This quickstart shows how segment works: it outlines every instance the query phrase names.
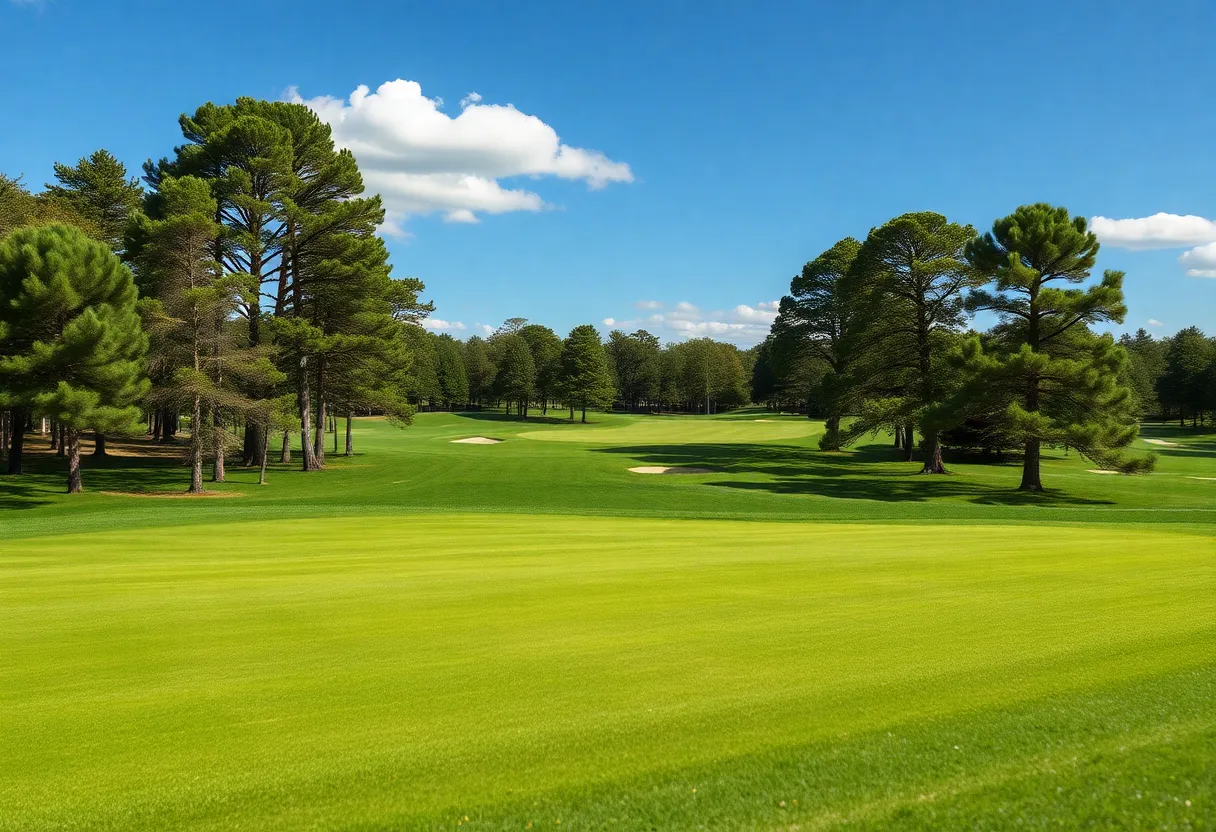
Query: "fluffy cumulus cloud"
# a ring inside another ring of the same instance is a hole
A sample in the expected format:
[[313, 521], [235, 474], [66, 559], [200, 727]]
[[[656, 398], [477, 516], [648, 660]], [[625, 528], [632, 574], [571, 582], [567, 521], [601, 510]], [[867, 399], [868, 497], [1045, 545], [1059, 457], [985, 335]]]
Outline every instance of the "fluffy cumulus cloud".
[[633, 182], [629, 164], [612, 160], [601, 152], [562, 144], [555, 129], [537, 117], [522, 112], [511, 105], [486, 104], [475, 91], [461, 99], [461, 111], [453, 117], [442, 111], [442, 99], [426, 97], [417, 82], [399, 79], [382, 84], [374, 92], [362, 84], [346, 100], [327, 96], [306, 99], [293, 87], [285, 97], [308, 106], [331, 126], [336, 143], [355, 154], [369, 190], [382, 194], [388, 217], [384, 233], [402, 233], [406, 217], [438, 213], [451, 223], [476, 223], [482, 215], [523, 211], [538, 212], [550, 207], [538, 193], [502, 184], [502, 180], [523, 176], [538, 178], [548, 176], [585, 182], [594, 190], [615, 182]]
[[1187, 275], [1195, 277], [1216, 278], [1216, 241], [1205, 245], [1195, 247], [1180, 256], [1179, 261], [1187, 271]]
[[1104, 245], [1134, 250], [1189, 248], [1179, 258], [1179, 262], [1186, 270], [1187, 276], [1216, 278], [1216, 221], [1199, 216], [1159, 213], [1148, 217], [1127, 219], [1111, 219], [1095, 215], [1091, 221], [1091, 228]]
[[1110, 219], [1099, 215], [1091, 219], [1091, 230], [1096, 234], [1103, 245], [1136, 250], [1161, 249], [1190, 247], [1216, 241], [1216, 222], [1199, 216], [1159, 213], [1148, 217], [1128, 219]]
[[449, 321], [437, 318], [427, 318], [422, 321], [422, 326], [427, 329], [442, 332], [456, 332], [466, 330], [465, 324], [459, 321]]
[[741, 304], [729, 310], [704, 310], [688, 301], [682, 301], [669, 308], [657, 301], [639, 301], [635, 306], [640, 310], [651, 313], [628, 320], [609, 318], [604, 319], [604, 326], [630, 331], [645, 329], [665, 340], [683, 340], [691, 338], [708, 337], [748, 346], [763, 340], [777, 314], [778, 301], [762, 302], [753, 305]]

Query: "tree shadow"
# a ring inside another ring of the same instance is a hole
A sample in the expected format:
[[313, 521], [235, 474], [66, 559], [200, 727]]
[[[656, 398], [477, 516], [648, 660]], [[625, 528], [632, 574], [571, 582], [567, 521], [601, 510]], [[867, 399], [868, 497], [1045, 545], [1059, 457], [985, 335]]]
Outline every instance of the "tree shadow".
[[764, 480], [723, 478], [705, 483], [712, 487], [795, 495], [815, 495], [829, 498], [889, 502], [925, 502], [952, 498], [983, 505], [1111, 505], [1114, 501], [1076, 496], [1055, 490], [1032, 494], [976, 481], [961, 475], [922, 475], [917, 462], [902, 462], [891, 447], [870, 444], [847, 452], [823, 452], [794, 445], [741, 444], [654, 445], [593, 448], [593, 452], [618, 454], [638, 460], [641, 464], [659, 466], [709, 467], [724, 475], [763, 476]]
[[[565, 425], [580, 424], [577, 412], [574, 421], [570, 421], [566, 416], [560, 417], [545, 415], [529, 415], [526, 420], [517, 416], [491, 412], [467, 411], [469, 412], [456, 412], [452, 415], [474, 420], [523, 425]], [[586, 424], [594, 424], [595, 420], [589, 418]]]

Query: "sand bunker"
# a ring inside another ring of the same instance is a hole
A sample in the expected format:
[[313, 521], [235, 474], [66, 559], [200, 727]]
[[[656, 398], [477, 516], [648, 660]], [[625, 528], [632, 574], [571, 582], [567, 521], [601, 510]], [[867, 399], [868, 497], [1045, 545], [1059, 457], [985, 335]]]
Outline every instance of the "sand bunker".
[[1086, 469], [1089, 473], [1105, 475], [1114, 475], [1122, 473], [1116, 470], [1098, 469]]
[[1208, 481], [1216, 481], [1216, 477], [1207, 477], [1191, 476], [1187, 476], [1186, 478], [1195, 480]]
[[774, 422], [778, 420], [770, 419], [756, 419], [753, 421], [758, 422]]
[[1179, 443], [1159, 439], [1149, 438], [1145, 438], [1144, 441], [1150, 444], [1164, 446], [1177, 446]]
[[499, 444], [503, 440], [479, 436], [474, 437], [452, 440], [451, 441], [452, 443], [461, 444], [469, 444], [486, 445]]
[[640, 466], [627, 469], [631, 472], [641, 474], [704, 474], [715, 473], [712, 469], [697, 467], [672, 466]]

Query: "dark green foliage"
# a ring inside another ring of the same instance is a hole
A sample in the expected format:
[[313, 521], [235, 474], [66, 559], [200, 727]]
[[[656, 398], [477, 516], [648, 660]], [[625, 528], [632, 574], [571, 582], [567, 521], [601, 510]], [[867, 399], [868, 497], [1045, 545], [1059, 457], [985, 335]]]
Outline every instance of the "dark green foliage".
[[469, 389], [469, 397], [472, 402], [483, 404], [493, 393], [495, 378], [497, 370], [485, 340], [477, 336], [472, 336], [464, 344], [463, 355]]
[[1119, 338], [1119, 343], [1128, 354], [1128, 360], [1122, 381], [1134, 391], [1140, 415], [1161, 415], [1161, 404], [1156, 387], [1166, 367], [1165, 351], [1166, 345], [1161, 341], [1156, 340], [1142, 327], [1133, 335], [1125, 334]]
[[[808, 386], [801, 392], [804, 399], [814, 396], [827, 421], [827, 429], [819, 444], [826, 449], [838, 449], [841, 444], [840, 419], [851, 408], [850, 396], [857, 386], [854, 376], [861, 358], [874, 309], [874, 294], [854, 266], [862, 244], [848, 236], [803, 266], [802, 272], [792, 280], [790, 294], [781, 299], [779, 315], [772, 328], [773, 356], [783, 355], [785, 372], [777, 377], [790, 381], [797, 377]], [[807, 378], [794, 374], [793, 368], [805, 366], [801, 356], [810, 356], [824, 370]]]
[[136, 312], [137, 292], [130, 271], [103, 245], [87, 238], [80, 230], [63, 224], [19, 229], [0, 241], [0, 385], [11, 402], [50, 416], [66, 428], [69, 460], [68, 491], [80, 491], [79, 434], [87, 429], [112, 434], [129, 431], [141, 415], [134, 404], [149, 390], [141, 363], [148, 344]]
[[106, 150], [102, 149], [82, 159], [74, 166], [55, 162], [54, 171], [57, 184], [47, 184], [45, 194], [48, 200], [66, 207], [96, 228], [96, 237], [115, 251], [122, 250], [125, 233], [134, 215], [140, 208], [143, 193], [137, 177], [128, 177], [126, 167]]
[[519, 328], [518, 333], [528, 344], [536, 374], [535, 378], [534, 395], [541, 402], [542, 410], [547, 411], [548, 403], [560, 393], [561, 366], [560, 362], [562, 341], [551, 328], [537, 324], [531, 324]]
[[653, 402], [659, 397], [661, 378], [659, 338], [644, 330], [640, 330], [628, 335], [621, 331], [615, 330], [610, 333], [606, 349], [615, 386], [626, 408], [633, 411], [643, 402]]
[[1198, 327], [1188, 327], [1175, 334], [1166, 346], [1162, 371], [1157, 382], [1157, 390], [1161, 403], [1177, 414], [1180, 421], [1190, 417], [1193, 425], [1198, 425], [1205, 411], [1216, 408], [1216, 346]]
[[1100, 245], [1082, 217], [1070, 217], [1066, 210], [1040, 203], [1021, 207], [1011, 215], [995, 222], [992, 231], [969, 243], [966, 255], [976, 271], [994, 281], [994, 290], [974, 290], [968, 299], [969, 309], [995, 312], [1001, 319], [988, 349], [974, 336], [964, 345], [960, 362], [968, 384], [949, 406], [939, 408], [935, 418], [941, 420], [948, 412], [999, 419], [1004, 431], [1024, 442], [1023, 490], [1042, 491], [1039, 469], [1040, 446], [1045, 442], [1071, 445], [1102, 466], [1132, 472], [1152, 467], [1152, 459], [1127, 461], [1120, 452], [1136, 438], [1135, 403], [1130, 390], [1117, 382], [1126, 362], [1126, 353], [1108, 336], [1097, 336], [1088, 329], [1089, 324], [1123, 321], [1122, 272], [1107, 271], [1099, 284], [1083, 289], [1065, 287], [1088, 279]]
[[516, 332], [495, 335], [494, 344], [497, 368], [495, 387], [497, 395], [509, 403], [515, 402], [520, 417], [527, 418], [527, 405], [535, 392], [536, 370], [528, 342]]
[[887, 378], [903, 380], [887, 391], [885, 402], [909, 435], [913, 425], [921, 425], [925, 441], [924, 473], [943, 473], [938, 431], [922, 424], [925, 411], [948, 394], [944, 366], [951, 339], [941, 336], [958, 330], [964, 319], [963, 290], [977, 284], [977, 277], [963, 259], [963, 248], [975, 235], [973, 227], [948, 222], [945, 217], [932, 211], [904, 214], [871, 231], [858, 253], [853, 268], [874, 296], [866, 322], [873, 359]]
[[598, 332], [593, 325], [581, 325], [573, 328], [563, 344], [561, 355], [561, 385], [562, 397], [572, 412], [576, 409], [581, 411], [581, 421], [586, 422], [586, 410], [590, 407], [606, 407], [610, 405], [615, 393], [605, 351]]
[[449, 409], [467, 403], [469, 399], [469, 384], [460, 345], [451, 335], [444, 334], [434, 337], [434, 351], [436, 359], [437, 378], [444, 403]]

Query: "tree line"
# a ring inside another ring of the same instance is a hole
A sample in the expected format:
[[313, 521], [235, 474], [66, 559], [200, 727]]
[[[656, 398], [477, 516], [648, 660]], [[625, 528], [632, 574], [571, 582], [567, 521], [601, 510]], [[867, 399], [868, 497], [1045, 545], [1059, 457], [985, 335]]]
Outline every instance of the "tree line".
[[[827, 420], [821, 448], [837, 451], [867, 434], [889, 431], [909, 461], [919, 456], [924, 474], [943, 474], [942, 448], [993, 451], [1020, 450], [1023, 456], [1022, 490], [1041, 491], [1040, 455], [1043, 445], [1072, 448], [1104, 468], [1132, 473], [1150, 470], [1154, 457], [1129, 458], [1124, 452], [1137, 435], [1139, 418], [1148, 410], [1168, 407], [1197, 421], [1212, 404], [1212, 345], [1196, 330], [1185, 330], [1165, 344], [1140, 334], [1117, 341], [1094, 327], [1124, 321], [1123, 273], [1107, 270], [1096, 280], [1091, 276], [1100, 246], [1083, 217], [1071, 217], [1066, 209], [1041, 203], [1020, 207], [983, 234], [934, 212], [907, 213], [871, 230], [864, 240], [846, 237], [805, 265], [793, 281], [768, 338], [757, 349], [752, 399], [777, 405], [800, 403]], [[981, 312], [995, 323], [983, 332], [970, 325]]]
[[706, 413], [748, 404], [752, 352], [706, 338], [666, 344], [644, 329], [629, 334], [616, 329], [603, 341], [593, 325], [575, 327], [564, 340], [549, 327], [512, 317], [488, 337], [473, 336], [464, 341], [416, 329], [409, 334], [414, 363], [408, 394], [414, 406], [431, 409], [500, 406], [526, 420], [533, 407], [546, 414], [551, 406], [569, 407], [571, 420], [578, 410], [584, 422], [586, 409], [618, 406], [625, 411], [670, 411]]
[[104, 454], [106, 434], [130, 434], [145, 425], [159, 441], [171, 441], [183, 424], [189, 432], [190, 492], [202, 492], [203, 468], [210, 461], [212, 481], [224, 481], [226, 460], [236, 454], [244, 465], [261, 465], [263, 482], [271, 438], [281, 436], [281, 459], [289, 461], [292, 434], [297, 433], [304, 471], [325, 466], [325, 427], [366, 407], [407, 422], [413, 412], [405, 394], [411, 360], [406, 335], [431, 309], [418, 298], [425, 286], [414, 278], [393, 278], [385, 245], [375, 233], [384, 216], [379, 197], [364, 197], [362, 177], [350, 151], [336, 149], [328, 126], [303, 105], [243, 98], [230, 105], [207, 104], [179, 119], [184, 142], [170, 156], [144, 164], [143, 185], [104, 149], [71, 165], [56, 164], [55, 181], [34, 195], [19, 180], [0, 178], [0, 397], [10, 473], [21, 473], [24, 432], [36, 420], [49, 425], [51, 441], [68, 461], [68, 492], [81, 491], [80, 442], [83, 433], [95, 434], [95, 453]]

